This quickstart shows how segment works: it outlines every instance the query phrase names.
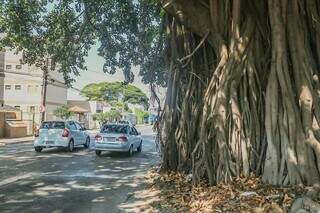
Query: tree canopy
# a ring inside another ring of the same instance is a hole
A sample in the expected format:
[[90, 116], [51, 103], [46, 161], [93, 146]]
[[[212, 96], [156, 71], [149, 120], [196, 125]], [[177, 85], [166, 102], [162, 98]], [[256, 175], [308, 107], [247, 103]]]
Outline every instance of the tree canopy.
[[61, 106], [55, 109], [53, 112], [54, 115], [60, 118], [67, 119], [68, 119], [74, 115], [74, 113], [70, 111], [68, 106], [66, 105], [62, 105], [64, 106]]
[[[90, 100], [101, 101], [105, 101], [113, 105], [119, 105], [119, 102], [143, 105], [147, 109], [149, 105], [149, 100], [145, 93], [135, 86], [129, 84], [125, 84], [121, 82], [102, 82], [100, 83], [93, 83], [86, 86], [82, 89], [81, 94], [86, 97]], [[124, 107], [126, 105], [120, 104]]]
[[85, 69], [85, 59], [91, 46], [98, 40], [100, 45], [98, 52], [105, 60], [103, 71], [112, 74], [119, 70], [123, 71], [126, 82], [131, 82], [135, 79], [130, 67], [139, 65], [143, 83], [154, 83], [165, 86], [166, 73], [164, 67], [164, 49], [160, 37], [161, 13], [159, 2], [152, 0], [141, 0], [137, 1], [125, 0], [98, 0], [94, 1], [84, 0], [59, 1], [55, 0], [44, 0], [36, 1], [22, 0], [14, 1], [0, 0], [0, 32], [4, 34], [0, 40], [0, 48], [9, 47], [14, 48], [19, 51], [23, 51], [25, 63], [34, 64], [44, 68], [46, 56], [50, 56], [55, 62], [59, 71], [63, 74], [68, 84], [73, 83], [72, 75], [79, 75], [80, 71]]

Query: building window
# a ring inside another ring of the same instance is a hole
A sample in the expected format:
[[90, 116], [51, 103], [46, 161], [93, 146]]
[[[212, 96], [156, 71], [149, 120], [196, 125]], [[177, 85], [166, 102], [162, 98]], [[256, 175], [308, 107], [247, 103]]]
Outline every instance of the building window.
[[22, 69], [22, 65], [16, 65], [16, 69]]
[[21, 85], [15, 85], [15, 90], [21, 90]]
[[27, 90], [28, 94], [37, 94], [38, 90], [38, 87], [40, 86], [36, 85], [28, 85]]
[[30, 106], [29, 108], [29, 112], [34, 113], [35, 113], [35, 106]]
[[12, 69], [12, 65], [6, 65], [6, 68], [7, 70]]
[[5, 90], [11, 90], [11, 85], [5, 85]]
[[14, 106], [15, 108], [20, 110], [20, 106]]

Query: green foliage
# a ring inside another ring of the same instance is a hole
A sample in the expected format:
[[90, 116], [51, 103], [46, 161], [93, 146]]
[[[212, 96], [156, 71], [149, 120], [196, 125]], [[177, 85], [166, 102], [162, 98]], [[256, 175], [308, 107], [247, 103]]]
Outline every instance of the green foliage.
[[[0, 31], [5, 33], [5, 37], [0, 40], [0, 47], [5, 47], [15, 48], [19, 51], [23, 50], [24, 62], [44, 68], [45, 66], [46, 57], [49, 56], [60, 66], [57, 66], [58, 70], [64, 75], [65, 79], [68, 84], [72, 82], [71, 75], [79, 75], [79, 70], [85, 69], [84, 62], [84, 58], [88, 53], [89, 48], [94, 42], [94, 27], [90, 23], [95, 22], [98, 11], [92, 10], [88, 7], [88, 3], [84, 3], [71, 1], [54, 1], [42, 0], [36, 1], [21, 0], [17, 1], [0, 1]], [[88, 13], [83, 13], [79, 18], [79, 14], [86, 6]]]
[[108, 122], [113, 122], [117, 121], [121, 119], [121, 113], [117, 110], [110, 110], [109, 112], [101, 113], [97, 113], [93, 115], [93, 120], [99, 122], [100, 125], [104, 123], [110, 121]]
[[134, 112], [137, 117], [137, 119], [138, 123], [142, 124], [144, 120], [144, 116], [145, 117], [149, 115], [149, 112], [141, 110], [142, 109], [134, 109]]
[[124, 72], [125, 82], [131, 82], [135, 79], [131, 70], [132, 65], [139, 65], [143, 83], [155, 83], [161, 85], [165, 85], [166, 74], [164, 64], [164, 46], [161, 21], [163, 16], [158, 1], [152, 0], [97, 0], [93, 1], [81, 0], [60, 1], [56, 0], [41, 0], [37, 1], [23, 0], [12, 1], [0, 0], [0, 32], [5, 33], [5, 37], [0, 40], [0, 48], [5, 46], [15, 48], [24, 53], [26, 63], [35, 64], [43, 68], [45, 64], [45, 58], [49, 55], [56, 61], [57, 67], [69, 84], [73, 81], [72, 76], [79, 75], [80, 70], [85, 70], [84, 60], [91, 46], [98, 41], [100, 45], [98, 52], [105, 60], [103, 71], [112, 74], [119, 70]]
[[121, 110], [127, 112], [129, 109], [129, 107], [127, 103], [122, 101], [112, 101], [108, 103], [110, 104], [110, 105], [115, 108], [119, 110]]
[[[129, 107], [127, 103], [124, 103], [124, 107], [123, 108], [125, 112], [129, 112], [130, 108], [129, 110]], [[132, 110], [131, 109], [131, 111], [132, 111]]]
[[92, 83], [87, 85], [82, 89], [81, 94], [82, 95], [88, 98], [89, 100], [94, 101], [103, 101], [105, 100], [105, 96], [103, 94], [102, 90], [104, 87], [105, 83]]
[[125, 103], [137, 104], [141, 104], [146, 108], [148, 108], [149, 100], [146, 95], [138, 88], [132, 85], [128, 84], [124, 84], [120, 82], [105, 82], [101, 83], [95, 83], [85, 86], [81, 92], [82, 95], [86, 97], [90, 100], [102, 101], [106, 101], [115, 107], [120, 107], [126, 110], [129, 106], [125, 106]]
[[108, 112], [106, 112], [108, 120], [111, 121], [115, 121], [120, 120], [122, 116], [121, 117], [121, 113], [117, 110], [111, 110]]
[[106, 114], [104, 113], [97, 113], [93, 114], [93, 120], [98, 122], [100, 124], [105, 123], [103, 122], [107, 121]]
[[74, 115], [74, 113], [70, 111], [69, 112], [69, 107], [67, 105], [63, 105], [63, 106], [56, 108], [53, 112], [53, 114], [57, 117], [62, 118], [67, 120], [68, 119]]

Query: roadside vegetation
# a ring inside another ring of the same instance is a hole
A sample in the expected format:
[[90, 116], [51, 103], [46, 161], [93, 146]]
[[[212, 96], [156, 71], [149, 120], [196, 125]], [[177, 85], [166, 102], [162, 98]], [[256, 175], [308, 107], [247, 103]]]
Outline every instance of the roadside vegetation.
[[69, 106], [65, 105], [63, 106], [59, 107], [54, 110], [53, 113], [56, 117], [61, 118], [68, 120], [70, 118], [75, 114], [69, 110]]
[[93, 120], [98, 122], [100, 126], [104, 123], [107, 122], [115, 122], [121, 120], [121, 114], [118, 110], [114, 109], [109, 110], [111, 111], [98, 113], [93, 114]]

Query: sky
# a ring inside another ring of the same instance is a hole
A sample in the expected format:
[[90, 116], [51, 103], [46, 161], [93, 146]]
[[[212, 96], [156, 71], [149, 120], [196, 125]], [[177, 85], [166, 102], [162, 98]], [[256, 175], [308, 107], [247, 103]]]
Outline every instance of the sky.
[[[124, 77], [121, 70], [117, 71], [114, 75], [104, 73], [103, 70], [104, 59], [98, 55], [98, 45], [94, 45], [91, 49], [87, 58], [86, 59], [86, 65], [89, 70], [82, 71], [80, 76], [74, 78], [77, 82], [73, 83], [73, 87], [80, 90], [86, 85], [92, 83], [96, 83], [105, 81], [109, 82], [116, 81], [123, 81]], [[143, 84], [141, 80], [141, 76], [139, 76], [139, 68], [134, 66], [133, 71], [135, 75], [134, 81], [132, 84], [136, 86], [142, 90], [149, 98], [150, 94], [148, 85]], [[68, 100], [85, 100], [85, 98], [80, 96], [79, 91], [72, 89], [68, 89]], [[164, 90], [160, 88], [160, 96], [163, 97], [164, 95]]]

